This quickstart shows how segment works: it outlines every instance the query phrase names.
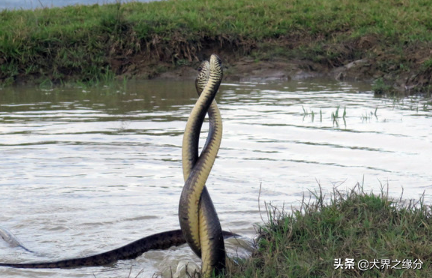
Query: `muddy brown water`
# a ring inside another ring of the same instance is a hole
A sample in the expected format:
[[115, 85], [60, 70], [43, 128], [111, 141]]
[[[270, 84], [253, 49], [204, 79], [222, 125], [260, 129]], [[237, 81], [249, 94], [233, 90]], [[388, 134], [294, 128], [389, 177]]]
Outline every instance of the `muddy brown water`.
[[[120, 84], [97, 88], [51, 89], [29, 88], [1, 88], [0, 93], [0, 226], [9, 230], [35, 254], [29, 253], [0, 241], [0, 262], [42, 261], [89, 255], [114, 248], [154, 233], [178, 228], [177, 207], [183, 183], [181, 163], [181, 146], [184, 127], [196, 98], [193, 82], [135, 81], [124, 85]], [[261, 210], [266, 202], [281, 207], [298, 206], [302, 196], [318, 189], [317, 180], [327, 194], [335, 187], [341, 190], [352, 188], [358, 182], [364, 182], [364, 190], [379, 193], [381, 185], [388, 184], [390, 196], [399, 197], [403, 187], [405, 199], [417, 199], [425, 191], [425, 203], [432, 204], [432, 100], [415, 97], [399, 100], [374, 98], [369, 84], [337, 82], [325, 80], [305, 80], [280, 82], [223, 83], [217, 97], [224, 124], [224, 133], [221, 148], [207, 184], [224, 229], [254, 238], [254, 224], [262, 222], [258, 205], [258, 197], [261, 183]], [[150, 277], [155, 273], [166, 275], [177, 270], [178, 262], [199, 261], [186, 246], [162, 251], [149, 252], [134, 260], [122, 261], [112, 266], [54, 270], [29, 270], [0, 268], [0, 277], [128, 277], [130, 271], [133, 278], [141, 271], [140, 277]], [[230, 255], [246, 256], [249, 251], [235, 242], [229, 242]], [[201, 145], [205, 142], [207, 126], [203, 127]]]

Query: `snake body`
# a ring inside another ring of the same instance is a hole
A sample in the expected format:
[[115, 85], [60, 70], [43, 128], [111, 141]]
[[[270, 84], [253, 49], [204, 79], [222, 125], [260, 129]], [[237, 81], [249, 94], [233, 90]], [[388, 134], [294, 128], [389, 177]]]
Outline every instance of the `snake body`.
[[[180, 199], [179, 210], [179, 219], [181, 230], [174, 230], [160, 233], [145, 237], [116, 249], [91, 256], [46, 262], [22, 263], [0, 263], [0, 266], [20, 268], [65, 268], [108, 265], [114, 263], [119, 260], [132, 259], [150, 250], [161, 249], [166, 249], [172, 246], [177, 246], [187, 242], [196, 255], [202, 258], [202, 273], [206, 276], [213, 272], [217, 274], [224, 270], [226, 257], [224, 245], [224, 238], [233, 237], [239, 235], [226, 231], [222, 231], [220, 223], [205, 183], [215, 160], [222, 139], [222, 122], [219, 110], [214, 99], [222, 79], [222, 73], [221, 60], [216, 55], [212, 55], [209, 62], [202, 63], [196, 82], [196, 89], [200, 96], [192, 111], [187, 123], [183, 140], [182, 156], [183, 172], [185, 183]], [[198, 147], [200, 131], [207, 111], [209, 115], [209, 135], [200, 157], [198, 155]]]
[[[179, 204], [179, 219], [181, 228], [190, 247], [202, 260], [202, 272], [206, 277], [213, 271], [218, 275], [225, 267], [225, 250], [221, 227], [217, 214], [207, 190], [205, 184], [215, 160], [222, 139], [222, 122], [219, 110], [214, 99], [222, 79], [222, 70], [220, 58], [213, 54], [208, 62], [203, 62], [196, 83], [197, 91], [200, 96], [192, 111], [186, 126], [183, 142], [183, 170], [185, 181]], [[208, 138], [200, 156], [198, 158], [198, 149], [199, 133], [207, 110], [209, 114], [210, 130]]]
[[[113, 264], [119, 260], [134, 259], [136, 258], [145, 252], [152, 250], [162, 250], [167, 249], [173, 246], [178, 246], [186, 243], [186, 241], [181, 230], [179, 229], [164, 232], [145, 237], [121, 247], [113, 250], [98, 254], [85, 257], [67, 259], [63, 260], [44, 262], [16, 263], [0, 263], [0, 266], [19, 268], [69, 268], [93, 266], [101, 266]], [[224, 231], [223, 234], [225, 238], [233, 237], [238, 235], [233, 233]]]
[[17, 238], [12, 235], [9, 231], [2, 227], [0, 227], [0, 238], [1, 238], [8, 244], [12, 247], [18, 247], [28, 252], [32, 253], [34, 252], [30, 250], [23, 245]]

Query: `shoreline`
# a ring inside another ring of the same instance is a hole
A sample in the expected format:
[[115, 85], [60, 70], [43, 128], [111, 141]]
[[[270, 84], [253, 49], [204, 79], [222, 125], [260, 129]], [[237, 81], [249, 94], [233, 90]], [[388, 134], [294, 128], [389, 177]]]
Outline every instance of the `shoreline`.
[[388, 196], [388, 188], [382, 187], [380, 193], [366, 193], [360, 183], [345, 192], [334, 189], [329, 195], [323, 194], [321, 187], [311, 193], [315, 198], [301, 201], [300, 208], [295, 208], [291, 213], [270, 205], [266, 207], [268, 221], [257, 226], [257, 248], [249, 258], [229, 266], [225, 277], [235, 278], [252, 277], [372, 277], [430, 277], [430, 222], [431, 206], [424, 204], [424, 194], [417, 200], [394, 199]]
[[203, 2], [185, 0], [181, 1], [134, 2], [98, 5], [78, 5], [59, 8], [47, 8], [30, 11], [22, 10], [0, 11], [0, 84], [4, 86], [22, 84], [45, 84], [60, 85], [73, 82], [90, 84], [118, 79], [175, 79], [192, 78], [200, 62], [214, 53], [222, 57], [225, 67], [225, 80], [238, 81], [258, 77], [266, 79], [299, 79], [313, 77], [330, 77], [337, 80], [374, 82], [374, 94], [404, 95], [413, 93], [432, 94], [432, 36], [430, 18], [432, 8], [422, 2], [396, 5], [390, 0], [374, 3], [358, 0], [343, 4], [334, 0], [310, 0], [288, 4], [281, 0], [258, 1], [252, 0], [245, 6], [226, 0]]
[[[224, 56], [220, 56], [224, 63], [224, 81], [229, 81], [246, 82], [254, 80], [272, 81], [275, 80], [300, 80], [314, 78], [327, 78], [339, 81], [361, 81], [370, 83], [374, 81], [372, 77], [365, 76], [360, 74], [354, 70], [351, 64], [362, 64], [364, 61], [356, 61], [347, 65], [332, 69], [326, 68], [319, 64], [313, 63], [309, 61], [304, 61], [280, 59], [272, 60], [263, 60], [259, 61], [247, 56], [243, 57], [238, 60], [229, 61], [227, 65], [224, 61]], [[194, 80], [196, 77], [196, 65], [192, 66], [184, 66], [176, 67], [147, 79], [166, 80], [170, 79], [175, 80]], [[145, 71], [137, 75], [146, 75]], [[116, 78], [123, 79], [121, 75]]]

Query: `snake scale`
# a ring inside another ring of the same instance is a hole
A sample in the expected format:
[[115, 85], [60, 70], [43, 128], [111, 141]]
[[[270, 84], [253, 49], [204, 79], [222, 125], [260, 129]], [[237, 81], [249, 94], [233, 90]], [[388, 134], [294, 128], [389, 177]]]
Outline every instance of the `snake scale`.
[[[183, 140], [182, 155], [183, 173], [185, 184], [181, 196], [179, 206], [179, 219], [181, 230], [173, 230], [155, 234], [143, 238], [116, 249], [90, 256], [46, 262], [12, 263], [0, 263], [0, 266], [19, 268], [65, 268], [108, 265], [120, 260], [133, 259], [150, 250], [165, 249], [187, 243], [198, 257], [202, 257], [202, 274], [207, 277], [212, 273], [218, 274], [224, 271], [226, 257], [224, 245], [224, 238], [239, 236], [233, 233], [222, 230], [217, 214], [205, 184], [215, 160], [222, 139], [222, 122], [219, 110], [214, 99], [217, 92], [223, 76], [221, 60], [218, 56], [213, 54], [209, 62], [205, 61], [201, 64], [195, 84], [199, 97], [192, 111], [187, 123]], [[202, 152], [198, 155], [199, 134], [207, 112], [209, 116], [209, 134]]]

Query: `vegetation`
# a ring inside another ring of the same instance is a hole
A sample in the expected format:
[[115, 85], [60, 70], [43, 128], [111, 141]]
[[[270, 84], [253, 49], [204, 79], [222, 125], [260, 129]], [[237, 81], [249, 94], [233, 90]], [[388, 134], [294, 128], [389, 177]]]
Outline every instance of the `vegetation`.
[[431, 84], [432, 60], [430, 51], [432, 42], [432, 24], [430, 18], [432, 7], [429, 1], [389, 0], [379, 1], [357, 0], [350, 1], [322, 0], [291, 1], [273, 0], [262, 1], [258, 0], [220, 0], [214, 1], [184, 0], [180, 1], [162, 1], [146, 3], [136, 2], [86, 6], [80, 5], [58, 8], [48, 8], [33, 10], [0, 11], [0, 81], [10, 84], [33, 80], [38, 83], [48, 80], [57, 83], [67, 80], [88, 81], [113, 79], [117, 75], [150, 77], [179, 65], [192, 65], [212, 51], [222, 52], [226, 55], [236, 58], [248, 55], [256, 60], [287, 59], [306, 60], [331, 69], [359, 59], [369, 59], [363, 69], [365, 77], [394, 82], [400, 80], [415, 88], [427, 88]]
[[[431, 207], [423, 204], [423, 197], [417, 202], [404, 203], [400, 200], [393, 200], [382, 190], [380, 195], [364, 192], [360, 185], [344, 195], [336, 189], [328, 201], [321, 193], [315, 194], [316, 202], [302, 202], [301, 208], [290, 213], [279, 212], [273, 207], [268, 212], [270, 222], [259, 228], [259, 248], [251, 258], [229, 269], [225, 277], [374, 277], [432, 277], [432, 271], [430, 264], [432, 249], [432, 230]], [[369, 261], [368, 270], [360, 270], [358, 264], [361, 259]], [[347, 269], [346, 259], [354, 259], [353, 269]], [[382, 259], [388, 259], [388, 267]], [[378, 263], [373, 265], [374, 258]], [[401, 263], [396, 266], [398, 260]]]

